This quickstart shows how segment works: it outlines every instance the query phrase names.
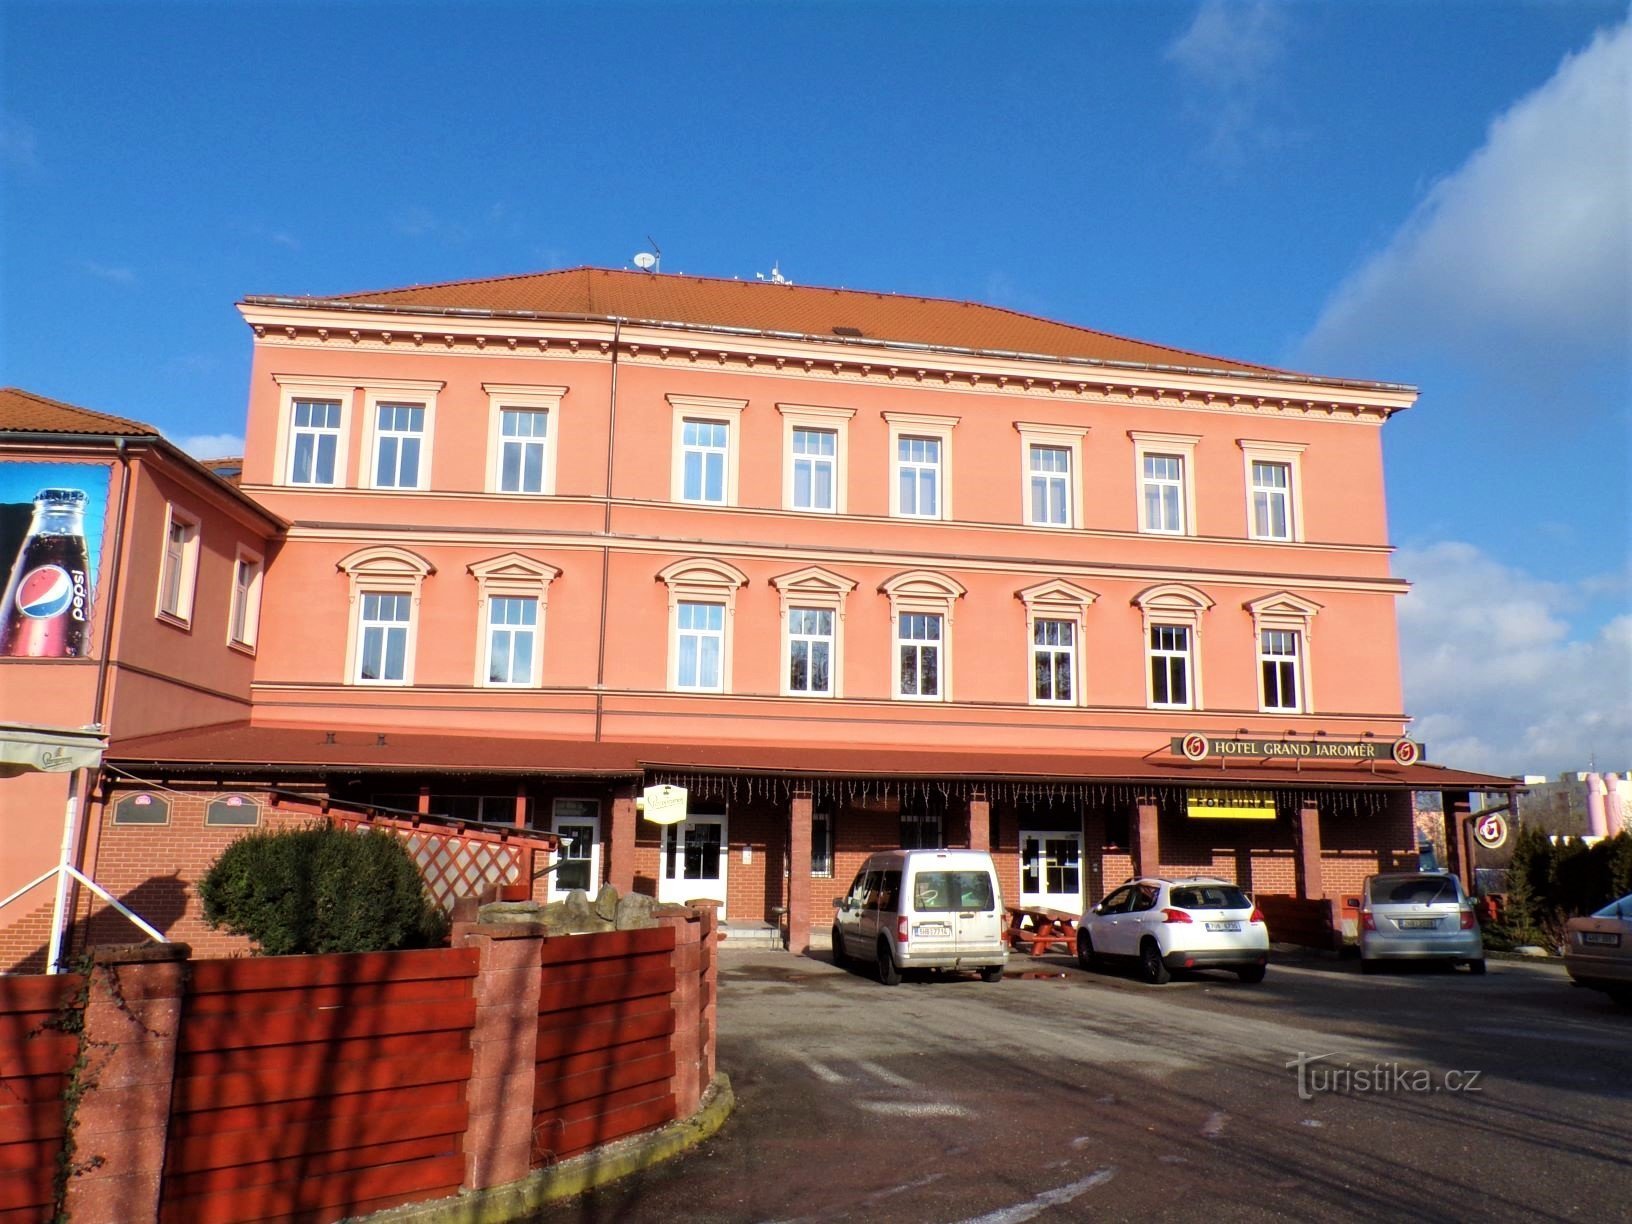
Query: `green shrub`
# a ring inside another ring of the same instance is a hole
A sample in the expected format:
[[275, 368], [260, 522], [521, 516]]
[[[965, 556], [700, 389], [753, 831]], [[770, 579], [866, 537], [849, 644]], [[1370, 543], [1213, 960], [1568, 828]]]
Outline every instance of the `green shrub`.
[[208, 924], [251, 938], [263, 954], [378, 951], [439, 945], [446, 932], [446, 917], [427, 895], [420, 873], [401, 840], [377, 829], [360, 833], [316, 823], [305, 827], [249, 834], [228, 846], [197, 885]]

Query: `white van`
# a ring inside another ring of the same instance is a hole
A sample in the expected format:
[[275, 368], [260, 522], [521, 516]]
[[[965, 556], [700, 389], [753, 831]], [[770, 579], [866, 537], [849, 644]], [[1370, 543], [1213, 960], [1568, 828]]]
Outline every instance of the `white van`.
[[1003, 932], [1003, 906], [991, 854], [978, 850], [890, 850], [870, 856], [860, 870], [847, 894], [834, 900], [833, 953], [835, 964], [875, 963], [881, 983], [897, 985], [905, 968], [978, 969], [984, 981], [1000, 981], [1009, 955]]

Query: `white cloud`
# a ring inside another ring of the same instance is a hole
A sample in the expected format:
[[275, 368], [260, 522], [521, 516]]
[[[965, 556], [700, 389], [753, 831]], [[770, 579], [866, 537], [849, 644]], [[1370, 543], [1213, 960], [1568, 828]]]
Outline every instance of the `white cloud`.
[[136, 272], [127, 266], [103, 264], [89, 259], [78, 261], [77, 265], [81, 272], [99, 279], [122, 285], [133, 285], [137, 279]]
[[230, 457], [241, 457], [244, 453], [244, 437], [231, 434], [207, 434], [186, 436], [176, 440], [176, 445], [182, 450], [198, 459], [214, 459]]
[[1373, 360], [1386, 352], [1393, 363], [1402, 350], [1442, 354], [1487, 368], [1492, 362], [1514, 371], [1556, 368], [1563, 354], [1624, 360], [1632, 344], [1632, 208], [1632, 25], [1600, 32], [1589, 46], [1565, 59], [1551, 79], [1492, 121], [1484, 143], [1463, 165], [1433, 185], [1392, 239], [1334, 291], [1302, 348], [1301, 361], [1314, 365]]
[[1239, 157], [1247, 144], [1276, 144], [1281, 137], [1263, 117], [1264, 84], [1286, 52], [1286, 7], [1263, 0], [1204, 0], [1188, 28], [1167, 47], [1163, 57], [1186, 73], [1199, 95], [1191, 109], [1211, 130], [1211, 152], [1229, 161]]
[[1429, 744], [1431, 758], [1438, 763], [1508, 775], [1585, 769], [1591, 757], [1607, 769], [1632, 761], [1632, 614], [1620, 614], [1592, 635], [1574, 634], [1566, 617], [1591, 590], [1593, 579], [1571, 586], [1543, 581], [1499, 562], [1471, 544], [1450, 541], [1400, 549], [1395, 571], [1415, 584], [1399, 609], [1406, 706], [1418, 716], [1411, 733]]

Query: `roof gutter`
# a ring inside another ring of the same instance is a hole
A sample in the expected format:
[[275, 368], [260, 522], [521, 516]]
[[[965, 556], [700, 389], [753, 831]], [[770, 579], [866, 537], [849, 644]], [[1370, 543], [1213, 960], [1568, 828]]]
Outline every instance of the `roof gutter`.
[[114, 445], [122, 462], [128, 464], [127, 446], [156, 446], [208, 481], [220, 486], [237, 502], [250, 509], [276, 530], [286, 530], [291, 524], [263, 506], [159, 433], [129, 434], [96, 434], [37, 431], [0, 430], [0, 443], [48, 443], [60, 446], [75, 445]]
[[1303, 384], [1312, 382], [1349, 389], [1415, 393], [1420, 389], [1410, 384], [1300, 374], [1269, 370], [1240, 370], [1034, 353], [1011, 350], [982, 349], [877, 338], [855, 338], [691, 322], [584, 313], [389, 305], [269, 296], [247, 296], [240, 304], [324, 311], [352, 311], [362, 313], [424, 315], [453, 318], [534, 320], [553, 322], [588, 322], [707, 332], [765, 339], [778, 339], [884, 349], [896, 351], [1032, 361], [1093, 368], [1120, 369], [1158, 373], [1176, 373]]

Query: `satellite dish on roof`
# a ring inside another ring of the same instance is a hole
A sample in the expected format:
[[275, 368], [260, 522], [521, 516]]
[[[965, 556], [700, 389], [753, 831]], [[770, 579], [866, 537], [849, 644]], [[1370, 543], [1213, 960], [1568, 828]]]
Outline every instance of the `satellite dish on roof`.
[[658, 264], [658, 257], [653, 253], [643, 251], [635, 255], [632, 261], [639, 270], [651, 272]]

